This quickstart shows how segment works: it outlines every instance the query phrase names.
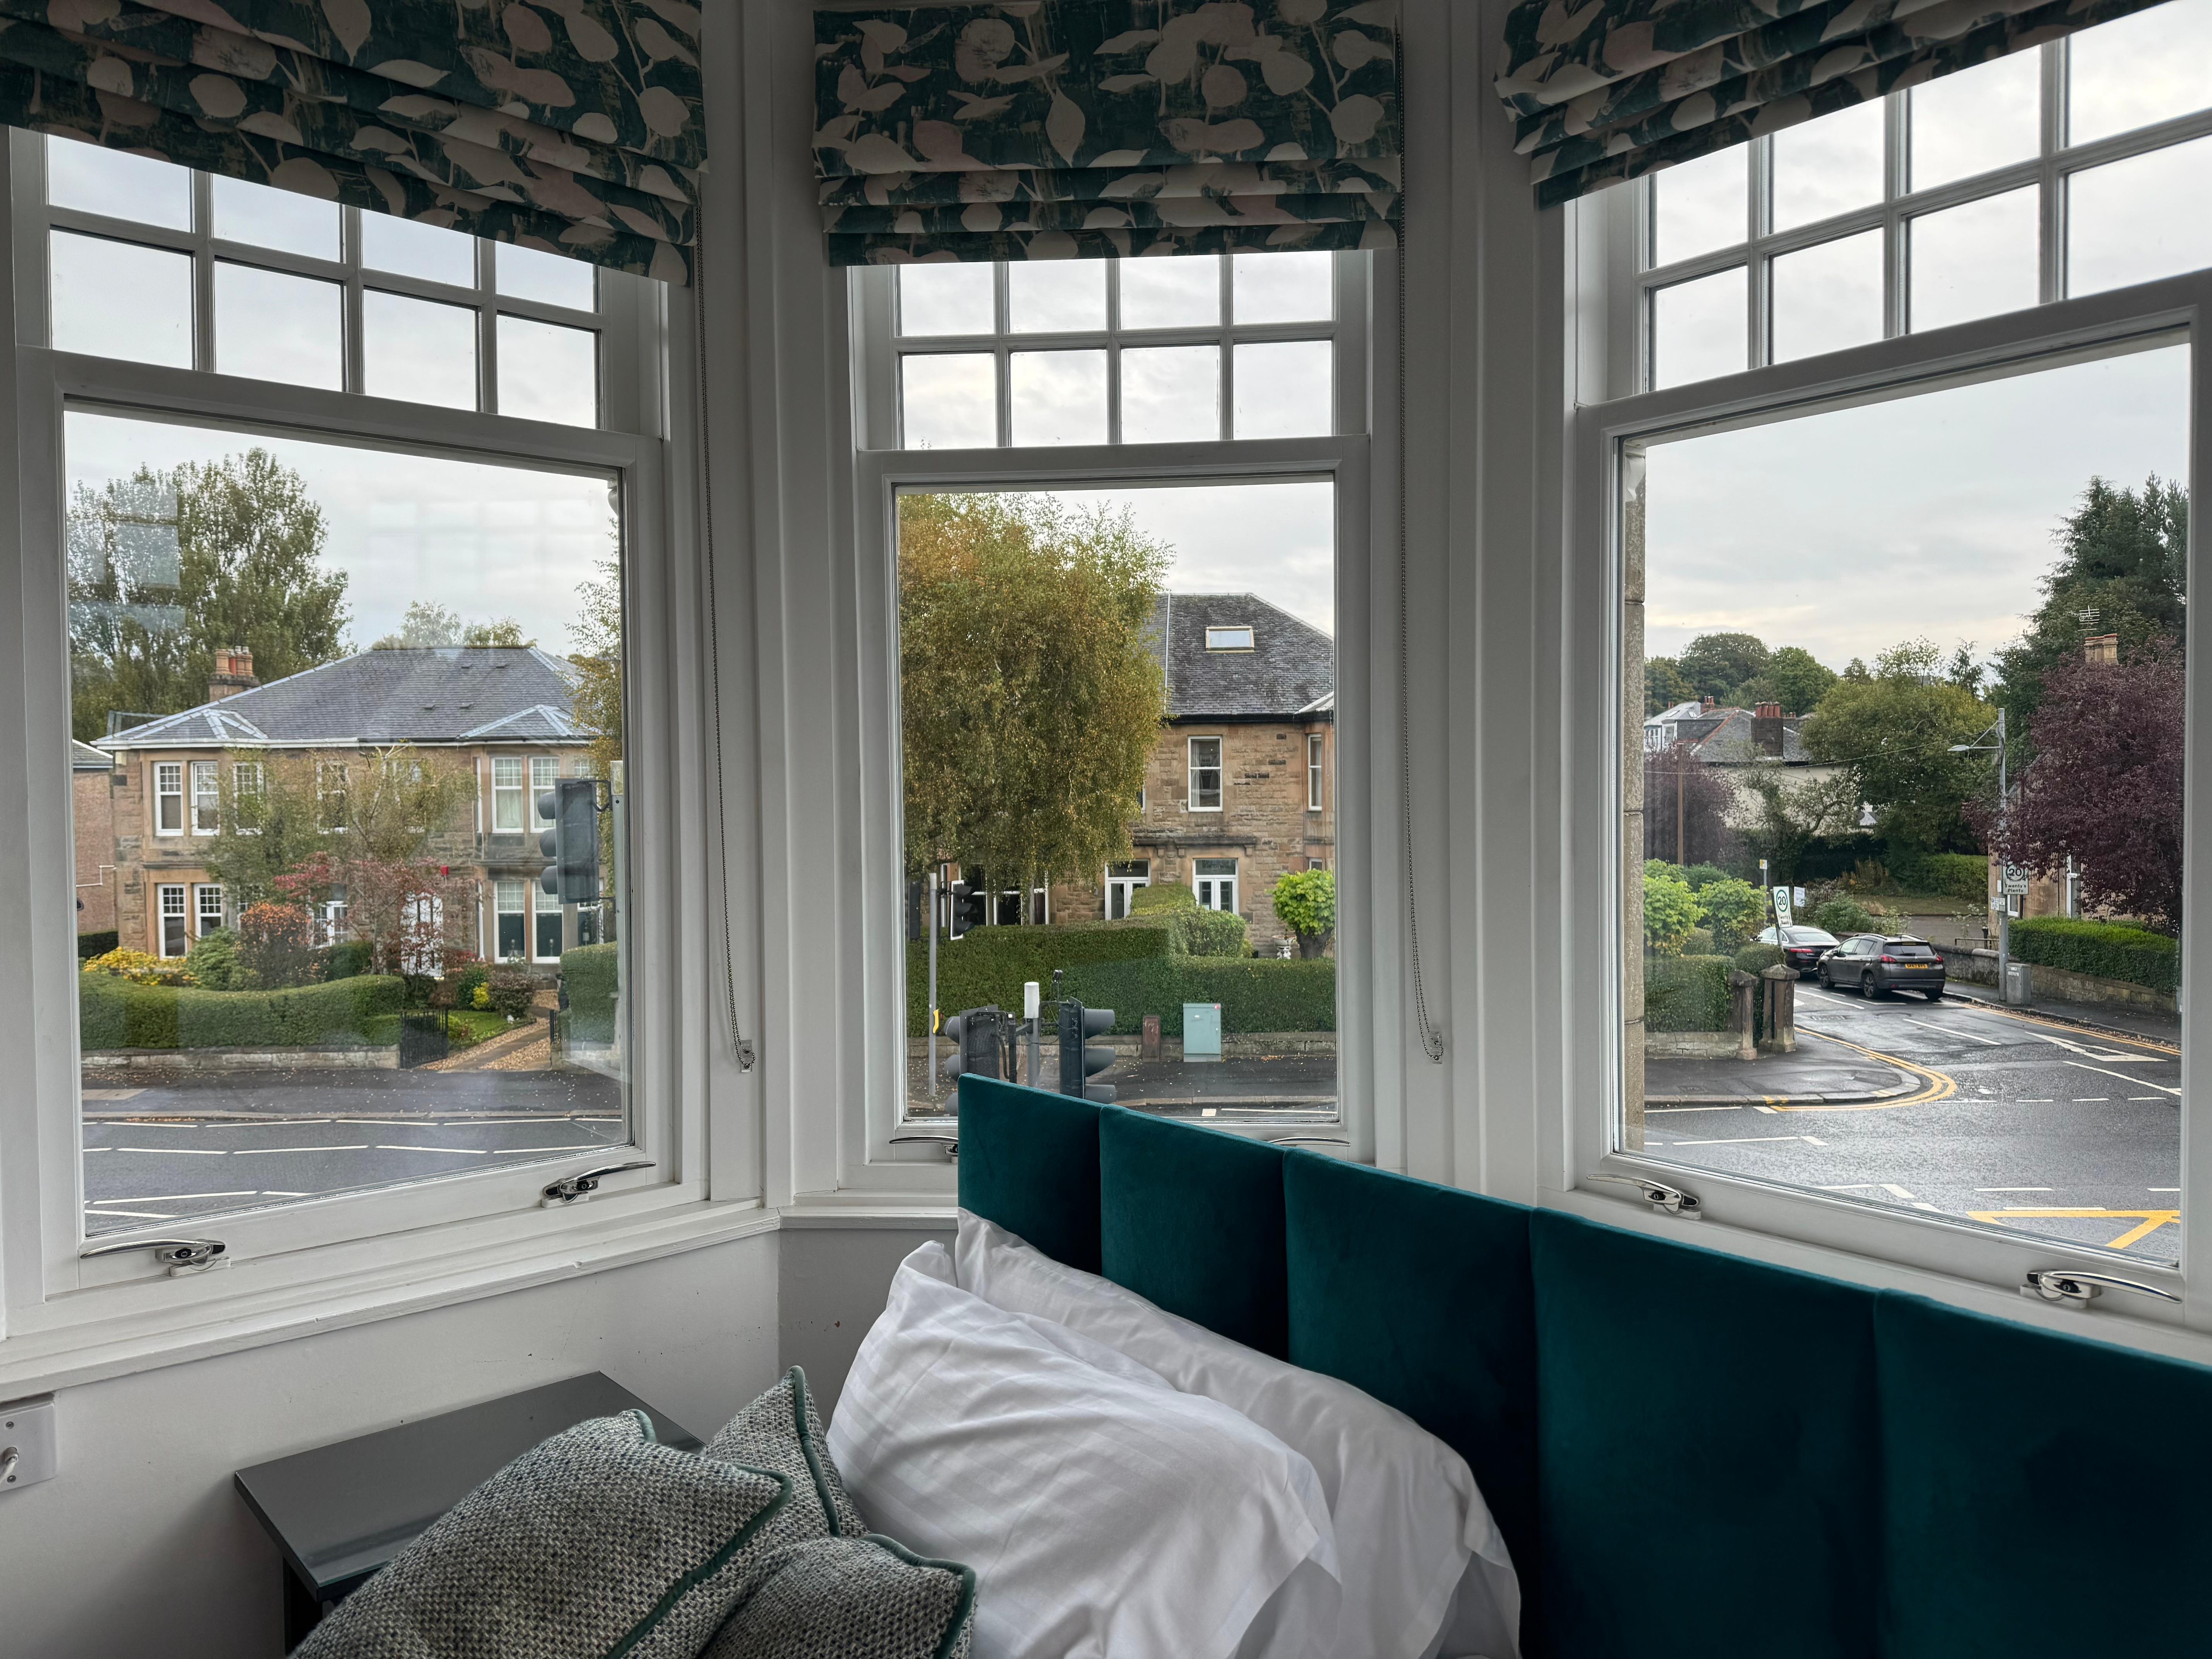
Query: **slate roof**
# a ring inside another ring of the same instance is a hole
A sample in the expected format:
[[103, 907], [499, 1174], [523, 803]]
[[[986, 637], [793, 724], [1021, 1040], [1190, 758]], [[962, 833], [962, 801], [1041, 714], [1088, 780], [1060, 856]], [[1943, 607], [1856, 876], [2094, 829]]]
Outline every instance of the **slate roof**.
[[100, 750], [271, 745], [304, 746], [514, 741], [546, 743], [580, 742], [587, 736], [572, 717], [575, 670], [566, 659], [532, 647], [460, 646], [367, 651], [101, 738]]
[[72, 738], [70, 746], [72, 771], [106, 771], [111, 769], [112, 763], [111, 757], [100, 750]]
[[[1153, 648], [1161, 655], [1171, 720], [1333, 717], [1334, 708], [1334, 645], [1331, 635], [1250, 593], [1168, 593], [1159, 596], [1148, 631]], [[1254, 632], [1252, 649], [1212, 650], [1206, 647], [1207, 628], [1249, 626]]]
[[[1695, 704], [1681, 704], [1646, 720], [1646, 731], [1672, 729], [1675, 741], [1690, 743], [1698, 759], [1712, 764], [1742, 764], [1775, 757], [1761, 753], [1753, 741], [1753, 710], [1724, 706], [1705, 709]], [[1779, 758], [1784, 764], [1805, 764], [1810, 760], [1802, 744], [1799, 730], [1803, 716], [1782, 717], [1783, 749]]]

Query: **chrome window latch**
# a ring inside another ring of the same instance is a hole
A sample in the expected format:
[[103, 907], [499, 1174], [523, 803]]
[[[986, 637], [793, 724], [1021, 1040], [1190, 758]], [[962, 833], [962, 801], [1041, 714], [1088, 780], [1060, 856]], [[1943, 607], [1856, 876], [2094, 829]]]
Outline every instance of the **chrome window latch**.
[[80, 1260], [144, 1250], [153, 1251], [172, 1277], [202, 1272], [216, 1266], [228, 1266], [227, 1246], [222, 1241], [210, 1239], [158, 1239], [151, 1240], [126, 1240], [85, 1247], [80, 1252]]
[[1351, 1144], [1347, 1138], [1318, 1135], [1291, 1134], [1267, 1138], [1267, 1144], [1280, 1146], [1302, 1145], [1332, 1146], [1349, 1147]]
[[1585, 1177], [1587, 1182], [1629, 1186], [1637, 1189], [1646, 1202], [1660, 1211], [1688, 1220], [1702, 1219], [1702, 1206], [1697, 1196], [1686, 1191], [1648, 1177], [1607, 1174], [1594, 1174]]
[[614, 1174], [655, 1167], [651, 1160], [636, 1160], [594, 1168], [548, 1184], [541, 1190], [541, 1206], [549, 1208], [567, 1205], [586, 1198], [599, 1189], [604, 1178]]
[[2106, 1289], [2121, 1290], [2179, 1304], [2183, 1297], [2152, 1285], [2098, 1272], [2063, 1268], [2028, 1270], [2020, 1293], [2072, 1308], [2085, 1309]]
[[931, 1134], [907, 1134], [890, 1137], [890, 1144], [927, 1143], [941, 1146], [945, 1151], [945, 1157], [948, 1162], [957, 1162], [957, 1138]]

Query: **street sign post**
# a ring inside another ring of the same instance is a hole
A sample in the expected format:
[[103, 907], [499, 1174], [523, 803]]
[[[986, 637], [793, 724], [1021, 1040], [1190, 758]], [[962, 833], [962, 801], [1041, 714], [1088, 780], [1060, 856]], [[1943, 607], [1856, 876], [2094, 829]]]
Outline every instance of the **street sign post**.
[[2026, 896], [2029, 891], [2030, 872], [2019, 866], [2008, 862], [2003, 865], [2001, 878], [2000, 892], [2005, 896]]
[[1789, 886], [1778, 885], [1772, 888], [1771, 892], [1778, 926], [1784, 928], [1793, 926], [1792, 890]]

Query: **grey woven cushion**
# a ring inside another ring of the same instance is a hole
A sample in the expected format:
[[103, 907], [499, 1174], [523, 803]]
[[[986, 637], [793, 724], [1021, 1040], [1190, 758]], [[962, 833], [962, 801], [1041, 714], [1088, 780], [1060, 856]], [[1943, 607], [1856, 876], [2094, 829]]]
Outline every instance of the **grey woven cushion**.
[[656, 1445], [643, 1412], [590, 1420], [544, 1442], [476, 1489], [331, 1613], [296, 1651], [296, 1659], [694, 1659], [758, 1575], [774, 1545], [764, 1534], [769, 1523], [791, 1504], [788, 1478]]
[[705, 1449], [705, 1455], [750, 1468], [775, 1471], [791, 1479], [795, 1491], [792, 1505], [772, 1522], [770, 1532], [779, 1542], [793, 1542], [825, 1536], [860, 1537], [869, 1529], [847, 1491], [825, 1445], [823, 1429], [802, 1368], [793, 1365], [778, 1384], [757, 1399], [716, 1434]]
[[785, 1547], [763, 1564], [766, 1576], [719, 1632], [701, 1659], [969, 1659], [975, 1591], [975, 1576], [968, 1567], [917, 1558], [887, 1537], [829, 1538]]

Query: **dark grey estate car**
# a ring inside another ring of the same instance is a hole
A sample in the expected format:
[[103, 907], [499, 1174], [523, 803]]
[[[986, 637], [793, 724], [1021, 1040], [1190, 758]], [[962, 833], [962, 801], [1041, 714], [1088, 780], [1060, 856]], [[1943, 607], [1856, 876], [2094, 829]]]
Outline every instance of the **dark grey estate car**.
[[1944, 994], [1945, 969], [1942, 955], [1925, 941], [1911, 936], [1853, 935], [1821, 959], [1815, 972], [1820, 983], [1830, 989], [1856, 989], [1863, 997], [1880, 997], [1899, 988], [1920, 991], [1932, 1002]]

